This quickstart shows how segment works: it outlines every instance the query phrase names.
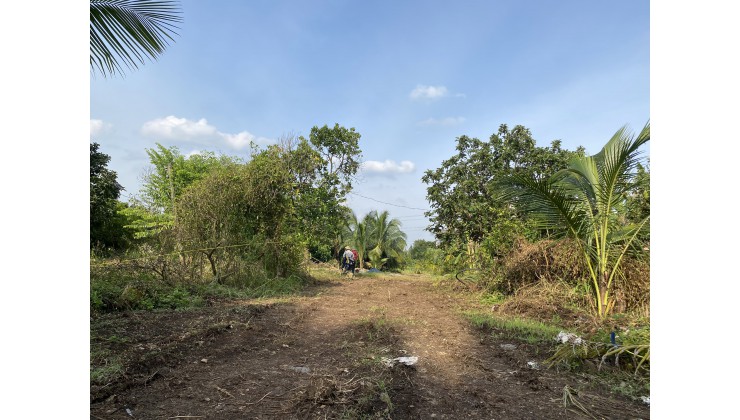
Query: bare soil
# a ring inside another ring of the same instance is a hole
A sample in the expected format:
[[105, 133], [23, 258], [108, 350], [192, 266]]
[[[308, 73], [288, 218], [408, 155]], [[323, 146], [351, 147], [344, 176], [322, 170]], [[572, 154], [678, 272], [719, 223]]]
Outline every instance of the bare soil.
[[[125, 372], [106, 384], [91, 384], [91, 419], [512, 419], [649, 419], [651, 410], [642, 402], [614, 393], [575, 374], [541, 367], [548, 354], [543, 349], [524, 343], [498, 339], [495, 335], [470, 325], [460, 314], [471, 302], [448, 288], [438, 287], [428, 277], [388, 274], [350, 279], [338, 277], [309, 286], [303, 296], [277, 300], [219, 302], [193, 311], [133, 312], [104, 316], [91, 322], [91, 345], [106, 349], [107, 361], [119, 360]], [[388, 367], [383, 359], [416, 356], [419, 360], [411, 367], [398, 363]]]

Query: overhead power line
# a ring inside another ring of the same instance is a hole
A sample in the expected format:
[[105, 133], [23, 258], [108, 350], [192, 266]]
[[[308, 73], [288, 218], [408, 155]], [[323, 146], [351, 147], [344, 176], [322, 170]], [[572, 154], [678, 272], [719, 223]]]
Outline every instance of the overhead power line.
[[412, 207], [401, 205], [390, 203], [378, 200], [358, 194], [354, 192], [349, 193], [369, 200], [371, 200], [380, 203], [397, 207], [400, 207], [410, 209], [426, 211], [429, 211], [429, 209], [420, 208]]

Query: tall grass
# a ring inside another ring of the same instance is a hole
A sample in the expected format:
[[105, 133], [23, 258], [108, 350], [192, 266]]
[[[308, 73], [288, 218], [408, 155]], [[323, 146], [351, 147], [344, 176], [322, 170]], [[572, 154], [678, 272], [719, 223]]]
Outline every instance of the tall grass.
[[205, 271], [200, 275], [201, 271], [193, 269], [176, 256], [159, 257], [156, 261], [148, 260], [144, 262], [134, 259], [121, 262], [110, 260], [95, 260], [91, 262], [90, 279], [90, 307], [93, 314], [126, 310], [176, 309], [202, 306], [213, 300], [229, 298], [248, 298], [278, 296], [298, 292], [305, 283], [306, 275], [292, 274], [285, 277], [276, 277], [255, 265], [243, 264], [227, 278], [217, 282]]
[[484, 313], [477, 311], [465, 311], [463, 314], [467, 320], [477, 327], [497, 330], [503, 335], [510, 338], [515, 338], [533, 344], [545, 342], [552, 342], [553, 338], [563, 329], [561, 327], [530, 319], [522, 318], [503, 318]]

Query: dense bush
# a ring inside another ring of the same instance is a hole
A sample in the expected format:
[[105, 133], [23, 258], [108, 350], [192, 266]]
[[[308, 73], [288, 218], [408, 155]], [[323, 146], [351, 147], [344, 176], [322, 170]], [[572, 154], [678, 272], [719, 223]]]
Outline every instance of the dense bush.
[[[499, 260], [500, 264], [492, 266], [482, 272], [482, 282], [487, 289], [510, 295], [523, 288], [541, 282], [564, 282], [580, 294], [587, 295], [591, 287], [583, 260], [575, 242], [571, 240], [543, 240], [532, 243], [520, 237], [509, 254]], [[649, 261], [645, 258], [640, 259], [634, 256], [627, 256], [622, 264], [622, 274], [618, 279], [614, 287], [614, 294], [617, 312], [636, 311], [649, 312]]]
[[110, 259], [106, 262], [92, 262], [90, 276], [90, 308], [92, 314], [132, 310], [172, 309], [201, 306], [214, 299], [274, 296], [297, 291], [305, 282], [305, 277], [300, 271], [283, 277], [272, 276], [260, 266], [244, 263], [240, 264], [241, 269], [222, 283], [216, 283], [205, 269], [206, 276], [201, 278], [191, 277], [175, 277], [174, 273], [190, 273], [182, 267], [183, 263], [177, 255], [166, 259], [172, 275], [165, 277], [140, 262], [113, 263]]

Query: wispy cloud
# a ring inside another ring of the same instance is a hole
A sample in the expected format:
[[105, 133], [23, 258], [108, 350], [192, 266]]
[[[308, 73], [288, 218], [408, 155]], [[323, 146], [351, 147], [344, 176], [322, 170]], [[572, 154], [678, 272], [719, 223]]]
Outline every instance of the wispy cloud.
[[445, 86], [433, 86], [417, 85], [415, 89], [413, 89], [409, 95], [411, 99], [432, 99], [441, 98], [449, 95], [448, 90]]
[[392, 160], [386, 160], [382, 162], [378, 161], [371, 161], [373, 160], [363, 162], [361, 170], [365, 173], [386, 174], [393, 174], [410, 173], [415, 170], [415, 165], [412, 161], [405, 160], [398, 163]]
[[96, 119], [90, 119], [90, 137], [94, 137], [101, 134], [111, 128], [111, 124], [103, 122], [102, 120]]
[[418, 122], [418, 125], [425, 126], [448, 126], [457, 125], [463, 123], [466, 119], [463, 117], [448, 117], [440, 119], [431, 118]]
[[434, 86], [418, 85], [410, 92], [409, 97], [414, 100], [420, 100], [427, 99], [431, 100], [451, 96], [464, 98], [467, 95], [460, 93], [456, 93], [454, 94], [450, 93], [446, 86]]
[[156, 138], [191, 142], [201, 144], [209, 144], [215, 141], [220, 141], [225, 143], [232, 148], [239, 150], [249, 146], [251, 141], [258, 145], [266, 145], [276, 142], [268, 138], [255, 136], [254, 134], [244, 131], [235, 134], [219, 132], [216, 127], [209, 124], [206, 119], [202, 118], [197, 121], [190, 120], [173, 116], [168, 116], [147, 122], [143, 125], [141, 131], [143, 135]]

